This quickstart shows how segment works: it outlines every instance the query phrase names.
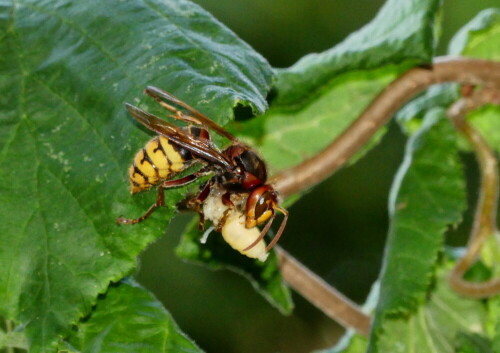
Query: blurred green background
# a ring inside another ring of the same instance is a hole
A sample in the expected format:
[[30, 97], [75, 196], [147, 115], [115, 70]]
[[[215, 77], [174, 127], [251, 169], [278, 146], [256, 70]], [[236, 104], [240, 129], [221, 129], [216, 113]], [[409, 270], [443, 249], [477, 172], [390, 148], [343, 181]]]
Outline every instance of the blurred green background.
[[[229, 272], [213, 272], [201, 267], [181, 262], [173, 253], [181, 232], [192, 215], [182, 214], [173, 221], [162, 238], [148, 249], [142, 256], [138, 279], [160, 299], [186, 333], [208, 352], [227, 353], [308, 352], [333, 345], [344, 330], [295, 293], [296, 310], [292, 316], [284, 317], [264, 301], [243, 278]], [[402, 158], [405, 140], [396, 124], [391, 124], [389, 132], [380, 144], [355, 165], [342, 170], [312, 190], [290, 209], [290, 220], [280, 244], [293, 255], [326, 280], [358, 303], [362, 303], [379, 272], [388, 225], [387, 212], [387, 197], [394, 174]], [[230, 28], [259, 52], [275, 67], [287, 67], [306, 54], [328, 49], [371, 20], [382, 4], [383, 0], [230, 0], [197, 0], [197, 2]], [[457, 30], [483, 9], [500, 5], [498, 0], [445, 0], [443, 17], [444, 27], [437, 55], [445, 54], [448, 41]], [[464, 156], [465, 161], [471, 166], [470, 201], [474, 200], [474, 186], [477, 182], [472, 157]], [[463, 243], [469, 215], [464, 226], [449, 237], [452, 244]]]

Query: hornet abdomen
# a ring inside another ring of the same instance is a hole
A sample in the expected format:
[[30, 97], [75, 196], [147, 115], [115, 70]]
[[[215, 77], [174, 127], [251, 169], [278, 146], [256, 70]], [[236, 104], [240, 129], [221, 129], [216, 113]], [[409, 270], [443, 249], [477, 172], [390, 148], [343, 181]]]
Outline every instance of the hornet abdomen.
[[[149, 189], [183, 171], [189, 167], [194, 158], [190, 151], [170, 141], [166, 137], [159, 135], [150, 140], [146, 144], [135, 156], [132, 164], [129, 169], [130, 190], [132, 194]], [[208, 133], [205, 129], [201, 129], [197, 127], [189, 126], [182, 128], [194, 136], [209, 139]]]

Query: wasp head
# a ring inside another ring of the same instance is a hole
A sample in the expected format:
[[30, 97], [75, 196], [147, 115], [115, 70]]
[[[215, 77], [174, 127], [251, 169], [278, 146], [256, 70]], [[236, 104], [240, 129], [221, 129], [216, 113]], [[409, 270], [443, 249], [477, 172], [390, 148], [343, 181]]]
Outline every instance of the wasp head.
[[261, 224], [266, 221], [272, 216], [273, 216], [278, 203], [278, 198], [276, 193], [270, 185], [264, 185], [254, 189], [247, 198], [246, 207], [246, 221], [245, 225], [247, 228], [251, 228]]

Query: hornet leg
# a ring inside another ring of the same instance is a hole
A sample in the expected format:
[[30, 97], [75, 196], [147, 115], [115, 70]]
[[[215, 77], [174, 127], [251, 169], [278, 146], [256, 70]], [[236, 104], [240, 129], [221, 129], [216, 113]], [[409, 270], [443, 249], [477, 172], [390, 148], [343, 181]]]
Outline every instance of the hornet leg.
[[123, 224], [135, 224], [141, 222], [149, 217], [154, 211], [157, 208], [164, 205], [164, 194], [163, 190], [164, 190], [162, 186], [158, 187], [158, 193], [156, 201], [142, 216], [134, 219], [129, 219], [121, 217], [117, 218], [116, 222], [120, 225]]
[[141, 222], [146, 219], [159, 207], [164, 205], [164, 189], [176, 187], [185, 185], [190, 183], [196, 180], [202, 173], [195, 173], [179, 179], [166, 181], [158, 187], [158, 193], [156, 201], [142, 216], [134, 219], [130, 219], [122, 217], [119, 217], [116, 221], [118, 225], [125, 224], [136, 224]]

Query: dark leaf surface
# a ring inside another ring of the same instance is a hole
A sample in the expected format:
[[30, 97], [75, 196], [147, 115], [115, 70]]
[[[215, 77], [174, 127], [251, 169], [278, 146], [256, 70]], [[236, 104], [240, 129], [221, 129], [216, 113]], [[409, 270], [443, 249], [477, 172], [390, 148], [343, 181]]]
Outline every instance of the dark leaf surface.
[[168, 90], [220, 123], [226, 123], [232, 116], [232, 108], [239, 103], [251, 106], [260, 113], [266, 108], [265, 96], [272, 79], [271, 71], [266, 61], [203, 10], [187, 1], [137, 1], [115, 2], [50, 0], [7, 3], [0, 7], [1, 40], [0, 45], [0, 194], [0, 314], [24, 326], [33, 352], [48, 352], [58, 336], [67, 333], [70, 325], [88, 313], [98, 294], [105, 291], [110, 281], [117, 281], [134, 268], [137, 255], [164, 230], [175, 210], [174, 205], [185, 196], [186, 188], [167, 191], [167, 207], [140, 225], [118, 227], [114, 220], [120, 215], [131, 217], [139, 216], [154, 200], [154, 191], [130, 198], [125, 174], [134, 154], [150, 138], [125, 112], [123, 102], [128, 102], [161, 112], [141, 92], [149, 83]]
[[83, 323], [79, 324], [78, 328], [70, 337], [69, 344], [76, 352], [87, 353], [147, 353], [151, 352], [166, 353], [174, 352], [179, 353], [198, 353], [203, 352], [182, 333], [170, 315], [163, 307], [161, 303], [150, 293], [131, 280], [125, 280], [111, 287], [106, 294], [99, 299], [93, 312]]

